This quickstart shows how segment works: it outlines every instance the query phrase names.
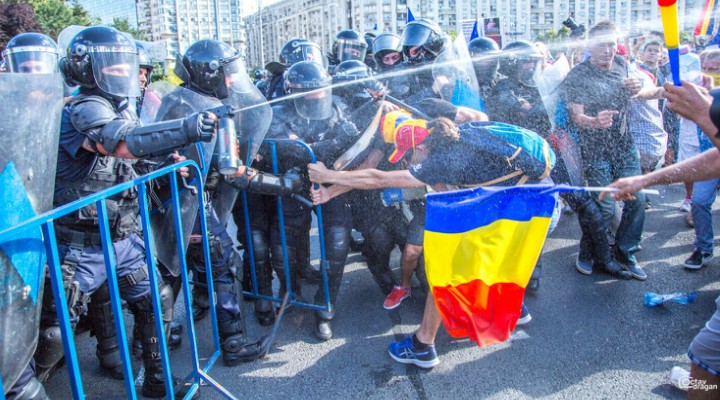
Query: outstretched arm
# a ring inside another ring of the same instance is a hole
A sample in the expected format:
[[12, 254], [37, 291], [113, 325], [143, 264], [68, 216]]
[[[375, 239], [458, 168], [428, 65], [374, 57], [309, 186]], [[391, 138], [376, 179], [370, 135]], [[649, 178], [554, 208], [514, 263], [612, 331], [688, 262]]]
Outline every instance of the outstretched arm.
[[353, 171], [334, 171], [327, 169], [323, 163], [318, 163], [314, 164], [308, 164], [309, 177], [312, 182], [320, 184], [327, 183], [344, 186], [356, 189], [404, 188], [425, 186], [425, 183], [420, 181], [410, 174], [409, 170], [386, 171], [382, 171], [375, 169], [368, 169]]

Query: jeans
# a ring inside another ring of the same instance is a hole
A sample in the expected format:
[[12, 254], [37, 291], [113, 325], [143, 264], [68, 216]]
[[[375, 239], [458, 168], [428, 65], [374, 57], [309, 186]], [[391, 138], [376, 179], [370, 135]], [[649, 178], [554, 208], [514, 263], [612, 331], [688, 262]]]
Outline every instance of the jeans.
[[715, 179], [695, 182], [693, 187], [692, 204], [692, 209], [691, 209], [696, 237], [694, 245], [703, 252], [707, 252], [712, 253], [714, 235], [712, 221], [711, 207], [716, 198], [717, 191], [720, 186], [720, 179]]
[[[616, 234], [616, 253], [621, 263], [637, 263], [634, 254], [638, 249], [642, 237], [645, 215], [645, 195], [641, 193], [636, 193], [636, 200], [625, 201], [621, 222]], [[606, 186], [617, 179], [641, 174], [639, 156], [637, 149], [633, 147], [609, 160], [586, 161], [584, 168], [586, 177], [590, 186]], [[604, 223], [603, 228], [607, 229], [615, 214], [615, 202], [609, 195], [602, 201], [598, 199], [598, 194], [593, 194], [602, 211]]]

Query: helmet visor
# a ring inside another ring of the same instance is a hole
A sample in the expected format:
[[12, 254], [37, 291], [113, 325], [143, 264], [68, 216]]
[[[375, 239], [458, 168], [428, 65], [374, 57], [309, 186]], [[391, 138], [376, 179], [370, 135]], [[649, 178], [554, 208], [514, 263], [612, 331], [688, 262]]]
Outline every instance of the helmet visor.
[[137, 49], [133, 47], [110, 47], [98, 46], [93, 48], [92, 53], [92, 65], [95, 82], [102, 91], [111, 95], [121, 97], [138, 97], [141, 95], [139, 81], [139, 69]]
[[427, 27], [420, 24], [410, 24], [406, 26], [401, 38], [401, 42], [402, 46], [407, 47], [420, 46], [426, 43], [429, 38], [431, 34], [431, 30]]
[[322, 52], [318, 47], [309, 45], [302, 46], [303, 61], [310, 61], [315, 62], [323, 66], [323, 68], [327, 69], [327, 60], [322, 53]]
[[340, 62], [351, 60], [355, 60], [364, 61], [367, 50], [367, 43], [354, 40], [345, 40], [339, 39], [337, 42], [337, 52], [336, 56]]
[[14, 73], [51, 74], [58, 71], [58, 54], [56, 50], [48, 47], [34, 46], [16, 48], [8, 49], [4, 52], [4, 56], [7, 61], [7, 67], [9, 72]]
[[330, 118], [333, 112], [332, 107], [332, 93], [330, 88], [324, 88], [307, 92], [301, 97], [294, 99], [294, 105], [299, 115], [304, 118], [311, 120], [324, 120]]
[[239, 58], [223, 66], [223, 70], [225, 77], [226, 83], [230, 91], [238, 93], [249, 93], [254, 91], [255, 87], [250, 79], [249, 75], [248, 75], [242, 60]]

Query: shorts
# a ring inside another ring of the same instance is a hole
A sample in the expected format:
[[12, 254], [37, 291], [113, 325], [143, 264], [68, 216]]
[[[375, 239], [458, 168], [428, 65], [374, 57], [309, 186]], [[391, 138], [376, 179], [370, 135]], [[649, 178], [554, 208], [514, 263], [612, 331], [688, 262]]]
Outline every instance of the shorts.
[[406, 243], [412, 245], [418, 246], [422, 246], [423, 244], [424, 233], [425, 215], [424, 213], [415, 213], [413, 218], [408, 227], [407, 238]]
[[717, 308], [715, 312], [696, 336], [691, 343], [688, 351], [688, 355], [692, 362], [712, 374], [716, 376], [720, 377], [720, 296], [715, 301]]

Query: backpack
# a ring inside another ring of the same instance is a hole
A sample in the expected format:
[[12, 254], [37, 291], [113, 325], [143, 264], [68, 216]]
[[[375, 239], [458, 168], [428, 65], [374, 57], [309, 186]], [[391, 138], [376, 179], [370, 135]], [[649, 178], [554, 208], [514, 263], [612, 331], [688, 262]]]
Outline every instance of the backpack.
[[512, 172], [492, 180], [474, 186], [488, 186], [498, 184], [514, 178], [519, 177], [516, 185], [522, 185], [529, 180], [536, 182], [548, 177], [556, 162], [555, 154], [547, 142], [535, 132], [513, 125], [498, 122], [485, 121], [481, 122], [470, 122], [460, 126], [460, 141], [471, 145], [481, 151], [500, 155], [506, 158]]

